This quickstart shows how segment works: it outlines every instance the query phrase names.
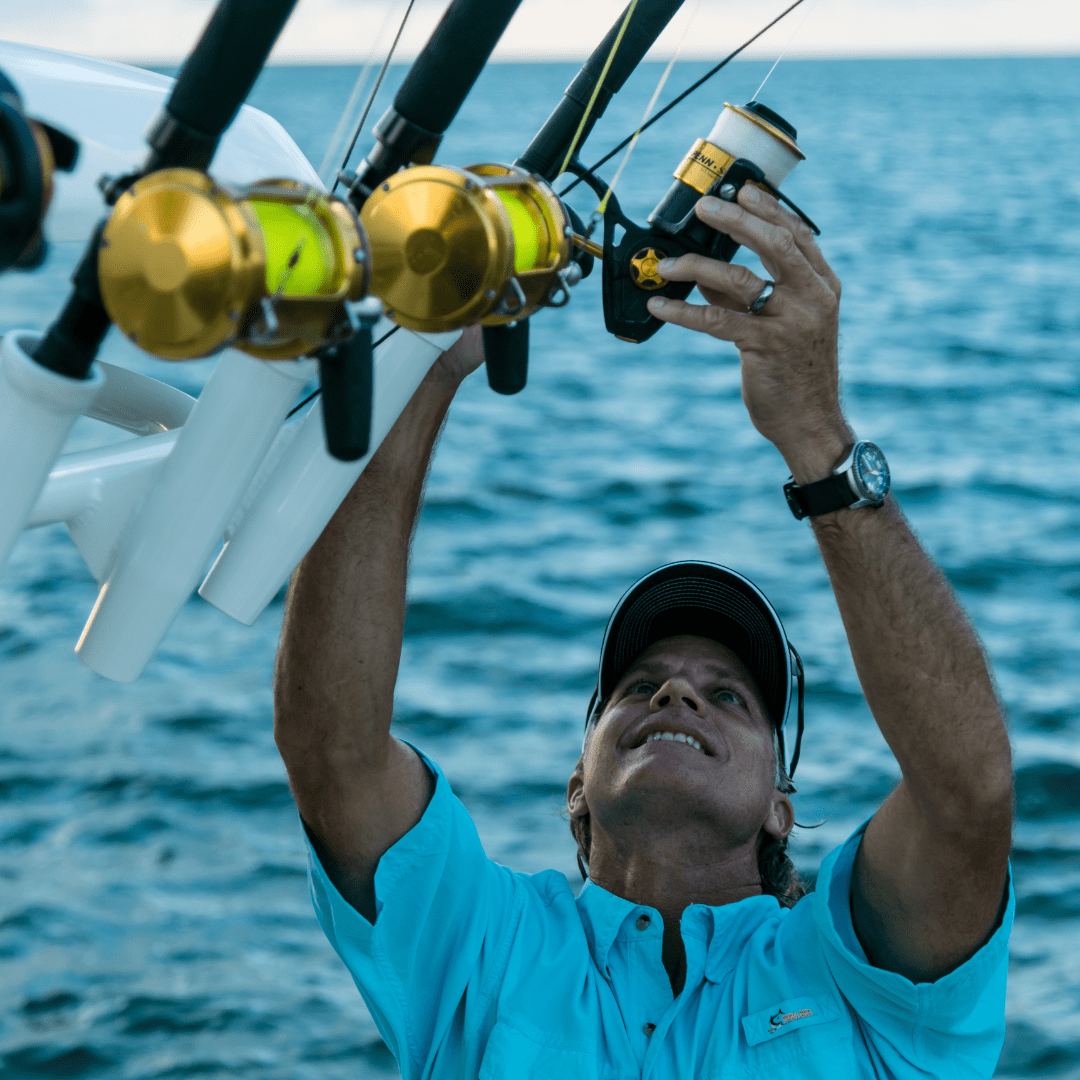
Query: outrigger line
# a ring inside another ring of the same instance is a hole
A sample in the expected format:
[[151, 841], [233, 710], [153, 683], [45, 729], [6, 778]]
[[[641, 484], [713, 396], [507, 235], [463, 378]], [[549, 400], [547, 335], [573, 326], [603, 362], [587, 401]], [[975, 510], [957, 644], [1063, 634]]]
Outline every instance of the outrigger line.
[[721, 70], [770, 29], [785, 18], [789, 13], [802, 4], [805, 0], [795, 0], [788, 7], [699, 79], [670, 102], [635, 132], [623, 140], [610, 151], [591, 166], [582, 169], [571, 183], [558, 194], [560, 198], [564, 197], [580, 183], [593, 176], [596, 170], [610, 160], [621, 150], [627, 146], [638, 136], [652, 126]]

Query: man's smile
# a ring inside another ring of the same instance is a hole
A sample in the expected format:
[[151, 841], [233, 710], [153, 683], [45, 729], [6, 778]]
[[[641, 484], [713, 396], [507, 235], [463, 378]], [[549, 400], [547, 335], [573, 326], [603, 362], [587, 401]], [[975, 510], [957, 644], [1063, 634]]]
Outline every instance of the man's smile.
[[670, 718], [661, 719], [655, 716], [640, 726], [625, 745], [631, 750], [640, 748], [650, 743], [659, 742], [668, 742], [680, 744], [710, 757], [715, 756], [715, 751], [710, 745], [709, 736], [701, 729], [701, 725], [692, 723], [689, 719], [681, 720]]
[[694, 736], [679, 732], [673, 732], [665, 731], [663, 732], [654, 732], [647, 737], [645, 741], [647, 743], [658, 741], [668, 741], [680, 743], [688, 746], [702, 753], [706, 753], [700, 742]]

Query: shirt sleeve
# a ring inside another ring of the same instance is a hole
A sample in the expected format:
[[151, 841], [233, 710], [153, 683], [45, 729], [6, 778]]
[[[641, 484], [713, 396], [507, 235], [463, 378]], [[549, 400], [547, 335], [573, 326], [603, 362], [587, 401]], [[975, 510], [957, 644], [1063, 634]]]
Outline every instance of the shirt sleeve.
[[869, 1051], [891, 1075], [905, 1075], [914, 1065], [935, 1076], [990, 1077], [994, 1072], [1004, 1039], [1004, 1016], [1009, 937], [1016, 909], [1010, 868], [1007, 904], [997, 930], [972, 958], [935, 982], [915, 984], [899, 974], [870, 965], [856, 935], [851, 916], [850, 895], [853, 866], [866, 823], [847, 842], [824, 859], [815, 888], [813, 914], [828, 967], [838, 987], [858, 1017]]
[[372, 924], [344, 899], [329, 878], [307, 839], [311, 895], [322, 930], [352, 975], [387, 1046], [395, 1056], [404, 1080], [424, 1074], [439, 1051], [451, 1052], [464, 1027], [474, 1027], [477, 1011], [490, 1006], [491, 988], [501, 970], [520, 912], [515, 875], [486, 858], [473, 822], [436, 765], [420, 755], [437, 780], [434, 793], [419, 823], [382, 856], [375, 875], [376, 917]]

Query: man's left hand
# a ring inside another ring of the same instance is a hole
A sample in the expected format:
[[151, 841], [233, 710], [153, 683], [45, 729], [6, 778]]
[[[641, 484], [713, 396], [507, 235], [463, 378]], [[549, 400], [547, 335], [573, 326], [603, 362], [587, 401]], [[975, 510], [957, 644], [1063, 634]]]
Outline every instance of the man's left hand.
[[822, 255], [809, 228], [771, 196], [747, 184], [740, 192], [738, 205], [704, 197], [695, 211], [702, 221], [758, 254], [776, 289], [757, 315], [748, 311], [767, 283], [747, 268], [691, 254], [661, 263], [659, 270], [667, 280], [696, 282], [708, 306], [657, 297], [649, 300], [649, 311], [660, 319], [734, 343], [740, 351], [743, 375], [743, 398], [755, 427], [780, 450], [797, 482], [805, 483], [826, 477], [854, 441], [840, 408], [838, 384], [838, 316], [841, 285]]

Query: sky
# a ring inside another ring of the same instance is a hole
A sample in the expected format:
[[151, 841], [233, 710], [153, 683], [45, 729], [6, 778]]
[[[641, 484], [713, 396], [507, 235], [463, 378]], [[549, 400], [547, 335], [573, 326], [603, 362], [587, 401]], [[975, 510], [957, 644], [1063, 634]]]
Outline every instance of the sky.
[[[1076, 0], [804, 0], [803, 6], [766, 35], [748, 57], [773, 58], [791, 42], [786, 55], [809, 57], [1014, 55], [1080, 55], [1080, 2]], [[0, 38], [119, 60], [165, 63], [179, 60], [190, 48], [213, 9], [213, 0], [0, 0]], [[301, 0], [272, 57], [279, 62], [342, 61], [359, 63], [384, 52], [405, 7], [405, 0]], [[580, 59], [587, 55], [621, 11], [626, 0], [524, 0], [494, 56], [507, 61]], [[710, 58], [723, 56], [786, 7], [790, 0], [688, 0], [654, 50], [654, 57]], [[445, 7], [445, 2], [418, 0], [399, 47], [401, 60], [414, 57]]]

